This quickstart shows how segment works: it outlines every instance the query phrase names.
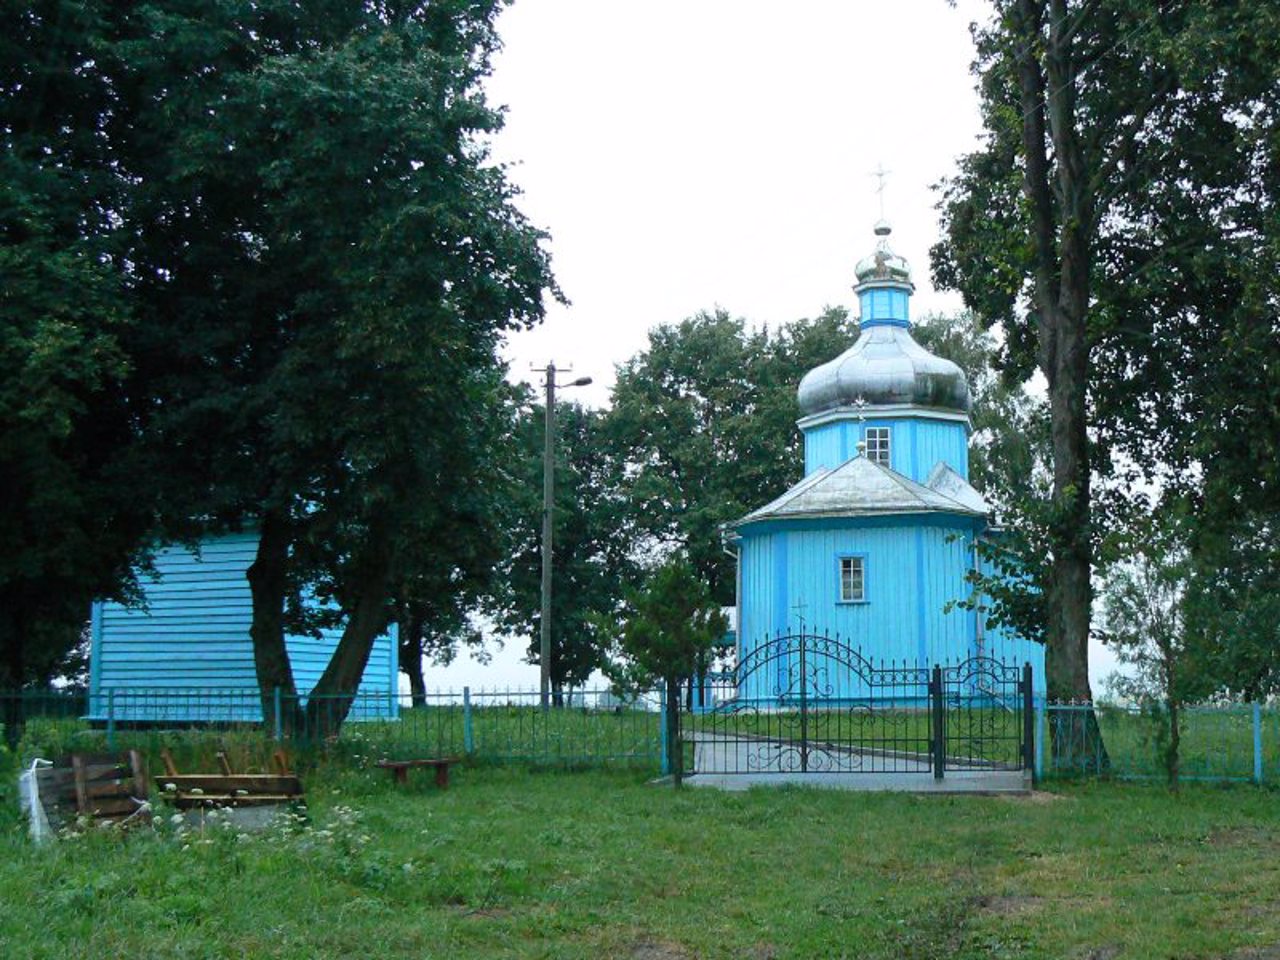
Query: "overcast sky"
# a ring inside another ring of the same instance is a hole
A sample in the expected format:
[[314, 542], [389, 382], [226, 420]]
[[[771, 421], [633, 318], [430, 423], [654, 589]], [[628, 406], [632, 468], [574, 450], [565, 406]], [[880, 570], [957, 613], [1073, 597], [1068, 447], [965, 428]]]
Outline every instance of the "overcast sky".
[[[886, 168], [885, 214], [894, 226], [892, 244], [915, 271], [914, 315], [960, 306], [958, 295], [935, 292], [929, 279], [928, 250], [939, 236], [934, 185], [952, 173], [958, 156], [974, 148], [981, 129], [973, 77], [970, 23], [987, 16], [987, 4], [966, 0], [792, 0], [518, 0], [498, 22], [504, 46], [488, 86], [490, 100], [507, 108], [506, 127], [492, 147], [523, 192], [519, 207], [548, 234], [555, 273], [570, 305], [551, 305], [545, 324], [511, 338], [506, 351], [513, 379], [538, 381], [531, 369], [552, 360], [596, 381], [573, 395], [596, 406], [606, 404], [615, 367], [646, 347], [648, 329], [720, 306], [757, 324], [777, 324], [816, 314], [828, 305], [852, 305], [853, 265], [874, 248], [873, 226], [881, 214], [874, 170]], [[464, 658], [449, 669], [429, 669], [428, 685], [537, 684], [537, 669], [520, 663], [523, 650], [508, 649], [487, 670]]]

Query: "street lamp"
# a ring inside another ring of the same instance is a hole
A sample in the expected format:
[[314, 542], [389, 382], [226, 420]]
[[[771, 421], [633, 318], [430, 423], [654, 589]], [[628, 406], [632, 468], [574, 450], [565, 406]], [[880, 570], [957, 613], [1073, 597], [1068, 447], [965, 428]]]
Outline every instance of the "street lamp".
[[554, 492], [554, 405], [557, 386], [562, 388], [584, 386], [592, 384], [592, 377], [584, 376], [565, 384], [556, 384], [556, 368], [553, 361], [540, 370], [545, 373], [545, 418], [543, 463], [544, 469], [544, 490], [542, 524], [541, 609], [540, 618], [540, 687], [542, 709], [547, 710], [550, 704], [550, 687], [552, 571], [553, 504]]

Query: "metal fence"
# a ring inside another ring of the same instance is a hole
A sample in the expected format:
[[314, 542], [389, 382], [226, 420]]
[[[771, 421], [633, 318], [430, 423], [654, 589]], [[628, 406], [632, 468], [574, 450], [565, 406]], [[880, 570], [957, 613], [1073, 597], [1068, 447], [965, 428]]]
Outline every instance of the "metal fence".
[[[195, 754], [237, 743], [244, 757], [265, 756], [280, 742], [300, 751], [316, 749], [366, 762], [383, 757], [458, 756], [488, 762], [570, 766], [627, 766], [667, 772], [676, 753], [664, 720], [665, 695], [656, 689], [625, 698], [606, 688], [568, 691], [554, 708], [543, 711], [535, 689], [467, 689], [431, 692], [416, 702], [410, 695], [343, 698], [263, 697], [246, 690], [123, 690], [91, 700], [85, 693], [47, 691], [0, 694], [0, 744], [45, 756], [138, 746], [153, 753], [178, 741]], [[1036, 702], [1032, 727], [1037, 780], [1100, 775], [1119, 778], [1160, 780], [1166, 776], [1160, 720], [1134, 707], [1079, 703], [1065, 704]], [[1185, 780], [1234, 781], [1280, 784], [1280, 704], [1185, 707], [1181, 727], [1180, 776]], [[710, 682], [681, 692], [684, 731], [705, 731], [724, 693]], [[350, 719], [339, 727], [335, 722], [340, 713]]]
[[[1168, 776], [1164, 757], [1169, 741], [1168, 718], [1133, 706], [1083, 703], [1039, 703], [1036, 707], [1036, 770], [1038, 779], [1103, 775], [1122, 779], [1161, 780]], [[1198, 781], [1280, 783], [1280, 708], [1274, 705], [1246, 703], [1182, 707], [1178, 756], [1179, 780]]]
[[471, 689], [432, 692], [417, 700], [410, 695], [292, 697], [275, 691], [263, 699], [255, 690], [120, 689], [95, 696], [44, 691], [0, 695], [0, 724], [10, 747], [45, 755], [100, 748], [111, 750], [133, 745], [154, 751], [173, 739], [281, 743], [302, 750], [322, 749], [361, 759], [458, 756], [484, 761], [563, 765], [622, 765], [665, 768], [668, 754], [661, 723], [663, 700], [661, 693], [644, 691], [624, 698], [607, 689], [572, 690], [556, 698], [551, 709], [542, 710], [540, 692], [514, 689]]

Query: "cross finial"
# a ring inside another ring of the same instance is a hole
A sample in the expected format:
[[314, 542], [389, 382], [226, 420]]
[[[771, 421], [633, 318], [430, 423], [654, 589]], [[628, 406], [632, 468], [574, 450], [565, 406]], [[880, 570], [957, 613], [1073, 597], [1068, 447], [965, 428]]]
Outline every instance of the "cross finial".
[[880, 221], [885, 220], [885, 212], [884, 197], [886, 180], [892, 171], [884, 170], [883, 163], [879, 163], [876, 170], [870, 174], [878, 179], [878, 185], [876, 189], [879, 198], [880, 210]]
[[805, 624], [804, 612], [807, 607], [807, 605], [803, 599], [799, 599], [792, 609], [796, 612], [796, 617], [800, 625], [802, 631]]

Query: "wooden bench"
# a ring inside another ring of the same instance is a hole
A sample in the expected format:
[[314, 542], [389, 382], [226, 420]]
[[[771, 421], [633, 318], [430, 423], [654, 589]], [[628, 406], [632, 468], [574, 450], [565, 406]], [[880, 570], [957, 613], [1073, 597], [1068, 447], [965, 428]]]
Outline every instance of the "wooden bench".
[[408, 769], [427, 767], [434, 769], [436, 785], [442, 789], [448, 789], [448, 774], [449, 766], [460, 762], [460, 758], [456, 757], [433, 759], [393, 760], [384, 759], [377, 762], [374, 766], [391, 771], [396, 782], [402, 784], [408, 784]]

